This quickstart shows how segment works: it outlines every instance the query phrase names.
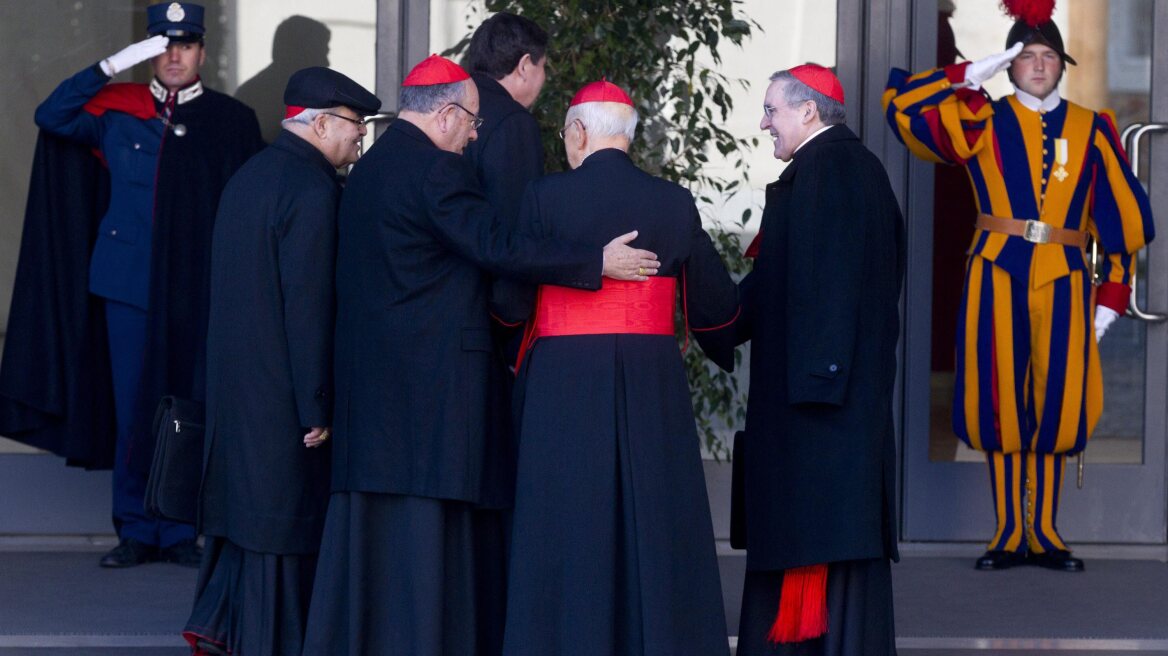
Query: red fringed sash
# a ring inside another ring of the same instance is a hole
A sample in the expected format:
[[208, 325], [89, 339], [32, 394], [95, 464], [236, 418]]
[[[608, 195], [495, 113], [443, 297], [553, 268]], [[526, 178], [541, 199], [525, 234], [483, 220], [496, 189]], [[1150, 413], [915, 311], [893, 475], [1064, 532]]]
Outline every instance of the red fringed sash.
[[828, 615], [826, 595], [828, 565], [822, 564], [790, 569], [785, 571], [781, 590], [780, 605], [775, 621], [767, 637], [771, 643], [795, 643], [817, 638], [825, 634], [828, 627]]
[[647, 334], [670, 335], [674, 333], [673, 316], [676, 288], [676, 278], [652, 277], [646, 282], [619, 281], [607, 278], [602, 278], [602, 288], [596, 292], [549, 285], [539, 286], [534, 318], [528, 322], [516, 366], [518, 367], [528, 349], [538, 337], [598, 334]]

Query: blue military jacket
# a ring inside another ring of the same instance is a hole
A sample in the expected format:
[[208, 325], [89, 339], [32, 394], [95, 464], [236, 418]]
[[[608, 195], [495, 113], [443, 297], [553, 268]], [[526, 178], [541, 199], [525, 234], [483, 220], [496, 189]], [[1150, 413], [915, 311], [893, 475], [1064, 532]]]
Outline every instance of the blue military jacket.
[[[106, 85], [109, 79], [97, 66], [91, 66], [65, 80], [36, 110], [35, 121], [39, 127], [54, 134], [87, 144], [101, 150], [107, 162], [110, 176], [110, 200], [108, 209], [101, 222], [90, 263], [89, 290], [94, 294], [144, 309], [148, 308], [155, 183], [159, 154], [163, 144], [165, 127], [160, 117], [144, 120], [123, 112], [109, 111], [98, 116], [83, 110], [84, 105]], [[202, 92], [201, 82], [197, 82], [178, 93], [178, 102], [196, 99]], [[155, 82], [150, 88], [156, 99], [166, 100], [166, 90]]]

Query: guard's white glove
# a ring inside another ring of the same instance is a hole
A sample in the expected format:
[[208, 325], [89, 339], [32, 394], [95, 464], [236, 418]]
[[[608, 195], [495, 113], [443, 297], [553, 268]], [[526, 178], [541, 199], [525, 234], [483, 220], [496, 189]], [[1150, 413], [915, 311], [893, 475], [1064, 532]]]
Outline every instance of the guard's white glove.
[[1105, 333], [1112, 324], [1119, 316], [1116, 311], [1108, 307], [1102, 305], [1098, 305], [1095, 310], [1094, 328], [1097, 342], [1100, 342]]
[[121, 72], [128, 70], [137, 64], [162, 54], [167, 50], [169, 39], [163, 35], [156, 35], [131, 45], [101, 61], [99, 65], [105, 74], [112, 77]]
[[1023, 42], [1018, 42], [1004, 52], [986, 57], [973, 62], [966, 67], [965, 74], [965, 84], [972, 88], [980, 87], [983, 83], [1002, 71], [1007, 69], [1022, 50], [1024, 46]]

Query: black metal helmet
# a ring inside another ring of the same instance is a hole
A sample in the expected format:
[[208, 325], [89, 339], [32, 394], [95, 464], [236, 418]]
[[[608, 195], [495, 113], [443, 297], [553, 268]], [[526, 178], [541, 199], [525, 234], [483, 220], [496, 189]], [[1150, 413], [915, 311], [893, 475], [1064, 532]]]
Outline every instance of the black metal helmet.
[[1063, 61], [1072, 65], [1077, 65], [1076, 61], [1066, 52], [1061, 34], [1056, 24], [1052, 21], [1047, 21], [1033, 26], [1022, 20], [1017, 20], [1009, 32], [1006, 41], [1006, 50], [1016, 43], [1021, 42], [1025, 45], [1036, 43], [1048, 46], [1059, 54]]

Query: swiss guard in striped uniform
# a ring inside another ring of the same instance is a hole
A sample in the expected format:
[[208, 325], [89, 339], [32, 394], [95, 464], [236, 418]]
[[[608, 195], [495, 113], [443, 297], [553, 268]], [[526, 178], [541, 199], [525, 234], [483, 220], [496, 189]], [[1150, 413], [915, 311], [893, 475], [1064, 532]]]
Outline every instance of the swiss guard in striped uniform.
[[[956, 381], [953, 424], [959, 439], [987, 455], [998, 528], [976, 568], [997, 570], [1028, 562], [1057, 570], [1081, 571], [1084, 563], [1072, 555], [1055, 527], [1059, 496], [1067, 457], [1083, 451], [1102, 411], [1103, 392], [1097, 341], [1127, 306], [1134, 254], [1154, 238], [1149, 200], [1130, 168], [1110, 112], [1095, 112], [1060, 98], [1057, 86], [1066, 64], [1074, 64], [1050, 15], [1052, 2], [1043, 11], [1023, 2], [1009, 2], [1007, 7], [1016, 21], [1007, 38], [1008, 51], [974, 62], [957, 64], [916, 74], [894, 68], [883, 100], [888, 120], [897, 136], [921, 159], [965, 166], [973, 186], [979, 212], [967, 266], [956, 344]], [[1017, 92], [997, 100], [989, 100], [979, 84], [1006, 69]], [[1099, 288], [1094, 287], [1084, 251], [1090, 237], [1105, 252]]]
[[[528, 322], [515, 395], [519, 454], [503, 654], [507, 656], [556, 656], [727, 655], [728, 643], [711, 521], [689, 390], [674, 330], [674, 308], [680, 287], [689, 322], [699, 337], [737, 318], [737, 291], [702, 224], [690, 192], [641, 171], [626, 154], [639, 120], [630, 97], [617, 86], [604, 80], [586, 85], [572, 98], [562, 132], [571, 171], [539, 179], [528, 186], [517, 221], [520, 232], [598, 246], [636, 227], [639, 244], [659, 254], [660, 274], [640, 283], [606, 279], [598, 292], [549, 285], [501, 294], [496, 284], [495, 311], [501, 319]], [[719, 364], [731, 368], [734, 354], [728, 349]]]

